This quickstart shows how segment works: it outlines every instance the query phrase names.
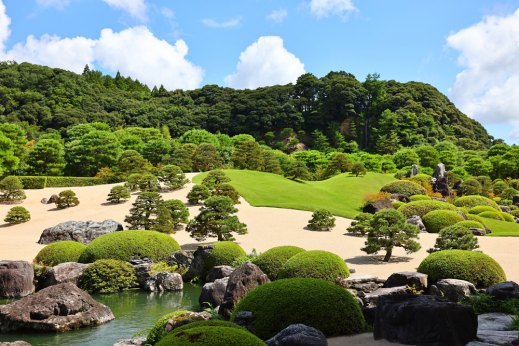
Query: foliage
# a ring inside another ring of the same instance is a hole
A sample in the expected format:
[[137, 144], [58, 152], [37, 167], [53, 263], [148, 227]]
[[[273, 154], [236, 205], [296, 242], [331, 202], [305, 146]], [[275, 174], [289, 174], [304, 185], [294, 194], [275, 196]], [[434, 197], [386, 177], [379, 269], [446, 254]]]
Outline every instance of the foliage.
[[429, 233], [439, 233], [442, 229], [446, 227], [451, 226], [459, 222], [464, 221], [464, 219], [461, 215], [454, 211], [448, 210], [433, 210], [425, 215], [422, 219], [424, 225]]
[[440, 161], [439, 153], [434, 147], [425, 145], [419, 147], [415, 149], [415, 152], [419, 158], [420, 165], [423, 167], [428, 167], [434, 169], [435, 169]]
[[164, 205], [168, 210], [172, 219], [172, 221], [177, 228], [181, 223], [187, 224], [189, 220], [189, 216], [190, 214], [188, 209], [184, 203], [179, 200], [174, 199], [170, 200], [165, 200]]
[[197, 145], [197, 146], [204, 143], [208, 143], [213, 145], [215, 147], [219, 147], [220, 144], [216, 136], [205, 130], [193, 129], [195, 130], [186, 131], [179, 139], [179, 143], [191, 143]]
[[519, 310], [519, 299], [515, 298], [508, 298], [504, 300], [498, 300], [493, 296], [489, 295], [485, 293], [478, 293], [470, 297], [470, 299], [461, 302], [459, 304], [470, 305], [474, 308], [474, 312], [478, 315], [488, 313], [496, 313], [494, 312], [503, 313], [517, 315], [517, 310]]
[[119, 185], [111, 188], [107, 201], [114, 203], [121, 203], [126, 201], [131, 198], [131, 197], [130, 193], [126, 187]]
[[14, 176], [9, 176], [0, 181], [0, 202], [14, 203], [23, 201], [26, 197], [25, 193], [23, 190], [23, 186], [19, 178]]
[[419, 157], [414, 150], [410, 149], [402, 149], [398, 151], [393, 155], [393, 160], [395, 163], [398, 169], [414, 164], [418, 165], [420, 163], [420, 159]]
[[512, 199], [513, 197], [514, 196], [519, 195], [519, 191], [511, 187], [507, 187], [509, 188], [505, 188], [498, 196], [504, 199]]
[[221, 184], [232, 181], [231, 180], [228, 176], [227, 176], [223, 170], [211, 170], [207, 175], [202, 181], [201, 184], [207, 186], [208, 189], [213, 190], [215, 189], [215, 187]]
[[426, 200], [432, 200], [429, 196], [419, 195], [412, 195], [414, 196], [410, 196], [411, 201], [415, 201]]
[[79, 258], [78, 262], [85, 263], [91, 263], [101, 259], [114, 259], [122, 261], [127, 261], [134, 257], [142, 258], [146, 257], [155, 262], [165, 262], [170, 261], [170, 253], [181, 249], [177, 242], [169, 235], [153, 231], [135, 230], [122, 231], [109, 233], [94, 239], [86, 248]]
[[208, 186], [202, 185], [195, 185], [188, 194], [187, 197], [189, 203], [192, 204], [199, 204], [203, 201], [207, 199], [211, 196], [211, 193], [207, 187]]
[[202, 172], [222, 168], [222, 160], [220, 156], [216, 151], [216, 147], [211, 144], [203, 143], [198, 146], [193, 156], [193, 161], [194, 167], [198, 170]]
[[346, 155], [341, 153], [342, 154], [337, 154], [328, 164], [327, 168], [326, 169], [330, 172], [337, 172], [344, 173], [350, 171], [353, 167], [351, 163], [349, 163], [348, 158]]
[[356, 176], [357, 177], [360, 175], [366, 175], [366, 170], [363, 163], [359, 162], [354, 164], [353, 165], [351, 169], [351, 174]]
[[251, 311], [254, 315], [254, 329], [255, 335], [264, 340], [272, 337], [290, 325], [300, 323], [318, 329], [326, 336], [356, 334], [364, 331], [365, 320], [359, 306], [349, 292], [339, 286], [325, 280], [305, 278], [296, 278], [292, 279], [280, 280], [259, 286], [247, 294], [237, 305], [229, 321], [234, 321], [236, 314], [241, 311]]
[[286, 261], [284, 265], [280, 269], [278, 275], [278, 279], [295, 278], [310, 278], [321, 279], [332, 282], [335, 282], [337, 277], [348, 278], [350, 274], [348, 267], [344, 261], [337, 255], [330, 252], [318, 250], [314, 250], [312, 251], [306, 251], [296, 254]]
[[461, 226], [462, 226], [468, 229], [471, 228], [479, 228], [485, 230], [485, 228], [483, 224], [479, 222], [471, 220], [467, 220], [463, 221], [456, 223], [456, 225]]
[[128, 180], [124, 185], [128, 190], [133, 192], [139, 190], [139, 182], [142, 178], [142, 174], [136, 173], [132, 174], [128, 177]]
[[231, 328], [240, 330], [247, 331], [245, 328], [234, 323], [228, 321], [218, 320], [203, 320], [205, 321], [200, 321], [192, 322], [174, 329], [173, 333], [177, 333], [186, 330], [201, 327], [220, 327]]
[[458, 223], [458, 224], [446, 227], [441, 230], [437, 239], [436, 240], [435, 247], [427, 250], [428, 254], [429, 253], [446, 250], [466, 250], [470, 251], [479, 248], [478, 240], [467, 227]]
[[169, 187], [174, 189], [179, 188], [190, 182], [186, 177], [181, 168], [177, 166], [173, 165], [166, 165], [159, 170], [158, 175], [158, 180], [162, 183]]
[[180, 310], [182, 311], [177, 311], [167, 314], [156, 321], [153, 327], [151, 327], [148, 331], [146, 339], [146, 345], [154, 345], [163, 338], [164, 329], [168, 321], [172, 318], [182, 314], [190, 312], [191, 311]]
[[387, 192], [383, 192], [381, 191], [377, 193], [369, 193], [363, 196], [362, 198], [363, 202], [363, 206], [365, 206], [378, 200], [382, 200], [387, 198], [391, 198], [391, 194]]
[[96, 260], [93, 264], [88, 265], [87, 267], [80, 277], [79, 286], [82, 289], [91, 294], [98, 293], [112, 293], [131, 288], [138, 285], [137, 279], [135, 275], [135, 271], [130, 264], [123, 261], [108, 259]]
[[152, 265], [151, 264], [151, 269], [149, 273], [152, 275], [163, 272], [177, 273], [182, 275], [183, 274], [188, 271], [185, 269], [180, 265], [176, 265], [172, 266], [165, 262], [159, 262], [159, 263]]
[[411, 179], [417, 181], [422, 182], [426, 182], [430, 183], [432, 179], [432, 176], [427, 174], [418, 174], [416, 175], [411, 177]]
[[281, 169], [279, 160], [276, 155], [272, 152], [267, 150], [263, 150], [262, 152], [262, 156], [264, 164], [263, 168], [262, 166], [262, 171], [277, 174], [282, 174], [283, 172]]
[[470, 209], [476, 206], [488, 206], [492, 207], [497, 210], [495, 211], [500, 211], [499, 207], [495, 202], [488, 198], [480, 196], [465, 196], [457, 199], [452, 203], [457, 207], [466, 207]]
[[55, 199], [55, 203], [58, 209], [63, 209], [68, 207], [75, 206], [79, 205], [80, 203], [75, 193], [71, 190], [65, 190], [60, 192], [57, 198]]
[[102, 182], [99, 178], [91, 177], [62, 177], [48, 176], [46, 180], [46, 187], [75, 187], [90, 186], [94, 186], [102, 184]]
[[369, 213], [361, 213], [356, 215], [354, 219], [356, 221], [352, 221], [350, 227], [346, 228], [348, 232], [354, 235], [359, 235], [363, 236], [367, 234], [371, 229], [370, 226], [370, 222], [373, 217], [373, 214]]
[[404, 194], [408, 196], [417, 195], [427, 195], [426, 189], [420, 185], [414, 182], [410, 181], [402, 180], [391, 182], [381, 187], [380, 191], [389, 193], [394, 194]]
[[466, 214], [466, 215], [469, 219], [477, 222], [483, 224], [481, 225], [485, 225], [485, 223], [483, 219], [483, 218], [478, 215], [470, 214]]
[[515, 220], [513, 216], [512, 215], [505, 212], [498, 212], [498, 214], [505, 220], [503, 221], [511, 222], [515, 222]]
[[144, 159], [140, 153], [134, 150], [125, 150], [121, 155], [118, 161], [117, 166], [118, 171], [124, 174], [128, 175], [137, 173], [138, 174], [142, 174], [148, 172], [152, 169], [152, 165], [148, 160]]
[[161, 195], [156, 192], [142, 192], [137, 198], [130, 210], [130, 215], [126, 216], [124, 221], [129, 224], [128, 229], [135, 230], [141, 229], [148, 230], [155, 230], [158, 225], [160, 227], [158, 217], [160, 208], [163, 202]]
[[496, 212], [496, 209], [490, 206], [489, 206], [479, 205], [481, 206], [476, 206], [472, 208], [469, 210], [469, 214], [473, 214], [477, 215], [483, 212], [488, 211], [492, 212]]
[[81, 243], [74, 241], [60, 241], [48, 245], [41, 249], [37, 255], [35, 260], [40, 263], [49, 266], [55, 266], [67, 262], [77, 262], [80, 256], [86, 247], [86, 246]]
[[29, 221], [31, 219], [29, 211], [23, 207], [19, 206], [10, 209], [5, 218], [4, 221], [11, 224], [17, 224]]
[[330, 211], [322, 208], [315, 210], [312, 215], [312, 219], [308, 221], [308, 227], [313, 230], [320, 231], [330, 231], [335, 225], [335, 218]]
[[186, 346], [190, 345], [203, 346], [232, 346], [236, 345], [245, 346], [260, 346], [265, 345], [263, 341], [249, 332], [239, 329], [220, 326], [202, 326], [181, 331], [177, 333], [175, 330], [164, 337], [161, 341], [156, 344], [158, 346]]
[[276, 280], [279, 272], [282, 266], [292, 257], [297, 254], [307, 250], [294, 246], [279, 246], [270, 249], [260, 254], [254, 263], [266, 274], [271, 281]]
[[418, 215], [422, 218], [427, 214], [432, 211], [437, 210], [446, 210], [455, 211], [458, 209], [454, 205], [444, 202], [432, 200], [431, 201], [427, 200], [411, 202], [399, 207], [398, 211], [402, 213], [405, 217], [409, 218], [414, 215]]
[[257, 253], [255, 248], [253, 248], [252, 253], [241, 256], [235, 259], [231, 264], [232, 268], [237, 268], [249, 261], [254, 264], [256, 264], [256, 262], [259, 256]]
[[406, 204], [406, 203], [399, 201], [394, 201], [396, 202], [392, 202], [393, 207], [396, 209], [397, 209], [402, 206]]
[[36, 143], [29, 152], [27, 158], [27, 163], [30, 167], [29, 172], [34, 175], [39, 176], [57, 176], [62, 175], [65, 166], [64, 153], [64, 148], [60, 141], [52, 139], [42, 139]]
[[158, 207], [155, 222], [151, 229], [152, 230], [168, 234], [172, 234], [176, 233], [176, 226], [174, 223], [170, 213], [168, 209], [167, 209], [162, 202]]
[[160, 185], [158, 181], [157, 177], [150, 173], [144, 173], [139, 177], [138, 184], [140, 190], [144, 192], [150, 192], [157, 191], [160, 189]]
[[24, 189], [44, 189], [46, 186], [47, 181], [47, 177], [43, 176], [43, 177], [20, 176], [19, 176], [16, 177], [20, 180]]
[[235, 152], [233, 153], [232, 160], [235, 169], [260, 170], [264, 163], [263, 159], [262, 152], [257, 142], [248, 140], [241, 143]]
[[234, 260], [238, 258], [246, 255], [245, 251], [237, 244], [230, 241], [220, 241], [213, 244], [215, 248], [206, 259], [203, 266], [201, 275], [205, 278], [207, 274], [213, 267], [223, 265], [231, 265]]
[[491, 212], [493, 211], [486, 211], [479, 214], [477, 215], [483, 218], [498, 219], [502, 221], [505, 221], [504, 217], [498, 212], [497, 211]]
[[289, 169], [285, 172], [284, 176], [289, 179], [294, 180], [307, 180], [311, 179], [311, 176], [305, 163], [301, 161], [295, 161], [290, 164]]
[[458, 194], [461, 195], [478, 195], [482, 193], [482, 187], [478, 180], [474, 179], [467, 179], [460, 184], [457, 190]]
[[220, 184], [215, 187], [213, 192], [213, 196], [226, 196], [232, 199], [233, 204], [238, 204], [242, 203], [239, 200], [240, 197], [238, 192], [232, 185], [228, 184]]

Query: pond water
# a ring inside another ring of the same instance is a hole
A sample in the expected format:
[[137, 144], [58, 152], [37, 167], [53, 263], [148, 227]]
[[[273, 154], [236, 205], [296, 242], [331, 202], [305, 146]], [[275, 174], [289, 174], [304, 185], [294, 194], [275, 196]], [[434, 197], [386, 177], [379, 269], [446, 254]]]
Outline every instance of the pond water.
[[[115, 317], [112, 321], [101, 325], [62, 332], [38, 333], [18, 333], [0, 334], [0, 342], [10, 342], [18, 340], [26, 341], [34, 346], [70, 346], [74, 345], [89, 346], [110, 346], [121, 339], [131, 338], [136, 333], [143, 332], [154, 324], [157, 319], [171, 312], [181, 310], [200, 311], [198, 301], [203, 286], [184, 283], [184, 288], [182, 292], [165, 292], [161, 294], [135, 290], [126, 291], [112, 294], [92, 295], [94, 299], [110, 307]], [[0, 301], [0, 305], [6, 304], [13, 301]]]

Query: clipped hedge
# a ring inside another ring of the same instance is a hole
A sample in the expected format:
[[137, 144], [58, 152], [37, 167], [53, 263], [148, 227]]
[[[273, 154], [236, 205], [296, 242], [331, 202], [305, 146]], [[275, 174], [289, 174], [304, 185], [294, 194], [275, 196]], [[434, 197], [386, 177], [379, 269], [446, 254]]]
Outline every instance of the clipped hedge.
[[265, 343], [260, 339], [249, 332], [235, 328], [212, 326], [204, 326], [181, 331], [177, 333], [173, 332], [164, 337], [161, 341], [156, 344], [158, 346], [187, 346], [191, 345], [202, 346], [265, 346]]
[[228, 321], [220, 320], [206, 320], [202, 321], [199, 321], [186, 324], [174, 329], [172, 332], [177, 333], [182, 331], [199, 327], [220, 327], [237, 329], [245, 331], [249, 331], [247, 329], [236, 324]]
[[461, 226], [468, 228], [480, 228], [484, 230], [485, 230], [485, 228], [483, 224], [479, 222], [470, 220], [464, 220], [466, 221], [462, 221], [455, 224]]
[[423, 218], [427, 214], [432, 211], [437, 210], [444, 210], [457, 211], [457, 208], [453, 205], [445, 202], [430, 200], [432, 201], [426, 200], [422, 201], [411, 202], [406, 204], [398, 209], [398, 211], [402, 212], [405, 216], [409, 218], [413, 215], [417, 215]]
[[252, 311], [254, 316], [254, 334], [264, 340], [272, 337], [290, 325], [300, 323], [318, 329], [326, 336], [354, 334], [364, 332], [365, 322], [361, 309], [349, 292], [336, 284], [322, 280], [306, 278], [295, 278], [276, 281], [262, 285], [249, 292], [237, 305], [229, 321], [234, 321], [236, 314], [241, 311]]
[[293, 246], [279, 246], [270, 249], [259, 255], [255, 262], [255, 263], [268, 277], [272, 281], [276, 280], [280, 269], [290, 258], [299, 253], [307, 251], [299, 247]]
[[62, 263], [69, 262], [78, 262], [79, 258], [86, 247], [84, 244], [74, 241], [60, 241], [48, 245], [41, 249], [37, 255], [35, 259], [38, 262], [44, 264], [48, 266], [55, 266]]
[[470, 209], [477, 206], [489, 206], [493, 208], [497, 211], [501, 211], [501, 210], [497, 204], [492, 200], [488, 198], [480, 196], [472, 195], [470, 196], [464, 196], [459, 198], [454, 201], [454, 205], [457, 207], [465, 207], [469, 209]]
[[22, 183], [24, 189], [43, 189], [46, 187], [47, 181], [47, 177], [45, 176], [18, 176], [18, 177]]
[[503, 221], [511, 222], [515, 222], [515, 220], [513, 216], [512, 215], [505, 212], [498, 212], [498, 214], [505, 220]]
[[414, 182], [405, 180], [401, 180], [392, 182], [386, 184], [382, 187], [380, 191], [395, 194], [404, 194], [408, 196], [417, 195], [427, 195], [426, 189], [420, 185]]
[[477, 215], [483, 218], [498, 219], [500, 220], [505, 221], [504, 217], [499, 214], [499, 212], [493, 212], [487, 211], [479, 214]]
[[190, 312], [191, 311], [177, 311], [167, 314], [159, 319], [155, 322], [154, 326], [149, 329], [147, 336], [146, 344], [154, 345], [162, 339], [162, 335], [168, 320], [181, 314]]
[[412, 195], [414, 196], [410, 196], [411, 201], [415, 201], [428, 200], [432, 200], [431, 197], [422, 195]]
[[396, 202], [392, 202], [393, 207], [396, 209], [397, 209], [402, 206], [406, 204], [406, 203], [399, 201], [394, 201]]
[[511, 213], [513, 216], [518, 217], [519, 217], [519, 210], [512, 210]]
[[79, 258], [79, 262], [84, 263], [91, 263], [101, 259], [115, 259], [123, 261], [128, 261], [133, 256], [141, 258], [146, 257], [155, 262], [167, 262], [170, 258], [171, 253], [181, 249], [178, 243], [169, 235], [154, 231], [136, 230], [128, 230], [109, 233], [101, 236], [95, 239], [88, 245]]
[[422, 182], [426, 182], [430, 183], [431, 182], [433, 177], [431, 175], [425, 174], [418, 174], [416, 175], [411, 177], [412, 180], [414, 180]]
[[90, 186], [94, 186], [104, 184], [100, 178], [90, 177], [70, 177], [48, 176], [47, 181], [46, 187], [73, 187]]
[[78, 287], [91, 294], [102, 293], [112, 293], [132, 288], [138, 286], [136, 271], [130, 264], [124, 261], [109, 259], [101, 259], [87, 266], [80, 278]]
[[454, 211], [448, 210], [435, 210], [426, 214], [422, 219], [424, 225], [429, 233], [439, 233], [440, 230], [446, 227], [451, 226], [459, 222], [464, 221], [464, 219], [461, 215]]
[[348, 267], [342, 258], [337, 255], [327, 251], [315, 250], [298, 253], [289, 259], [279, 270], [278, 279], [293, 278], [309, 278], [322, 279], [327, 281], [334, 282], [339, 277], [344, 278], [348, 278], [350, 274]]
[[246, 253], [239, 245], [229, 241], [223, 241], [212, 244], [214, 245], [214, 249], [207, 258], [204, 263], [202, 270], [201, 277], [205, 278], [210, 269], [211, 269], [215, 266], [226, 265], [231, 265], [234, 260], [238, 258], [246, 255]]
[[493, 259], [489, 256], [480, 252], [460, 250], [446, 250], [433, 253], [425, 258], [418, 267], [417, 272], [429, 274], [429, 280], [435, 281], [450, 278], [463, 280], [471, 282], [477, 287], [489, 287], [501, 282], [506, 282], [506, 276], [501, 266]]
[[469, 209], [465, 207], [457, 207], [457, 210], [463, 212], [467, 217], [469, 213]]
[[469, 210], [469, 214], [472, 214], [479, 215], [480, 213], [489, 211], [492, 212], [496, 212], [495, 208], [488, 206], [478, 206], [474, 207]]

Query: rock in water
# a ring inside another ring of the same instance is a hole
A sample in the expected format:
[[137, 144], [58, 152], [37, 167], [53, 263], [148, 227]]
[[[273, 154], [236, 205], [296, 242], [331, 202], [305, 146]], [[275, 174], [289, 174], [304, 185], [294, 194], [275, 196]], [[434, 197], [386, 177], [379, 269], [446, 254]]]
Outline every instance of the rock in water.
[[312, 327], [307, 326], [303, 324], [292, 324], [280, 332], [272, 338], [265, 341], [267, 346], [314, 346], [327, 346], [328, 344], [325, 335], [320, 331]]
[[[196, 276], [201, 274], [206, 259], [207, 259], [214, 249], [214, 245], [210, 244], [208, 245], [199, 245], [197, 249], [193, 254], [193, 258], [190, 264], [189, 269], [184, 275], [184, 280], [188, 281], [192, 280]], [[178, 251], [174, 253], [175, 255]]]
[[122, 339], [120, 340], [116, 343], [111, 346], [145, 346], [146, 342], [146, 337], [134, 337], [136, 338], [128, 339]]
[[24, 341], [17, 341], [13, 342], [6, 342], [4, 343], [0, 342], [0, 346], [32, 346], [32, 345]]
[[69, 282], [78, 285], [81, 275], [88, 265], [89, 264], [85, 264], [73, 262], [66, 262], [53, 267], [49, 271], [45, 277], [43, 281], [42, 288]]
[[102, 235], [113, 232], [123, 230], [122, 224], [110, 219], [108, 219], [102, 222], [86, 221], [88, 222], [78, 221], [69, 221], [61, 223], [56, 226], [45, 229], [42, 234], [38, 243], [45, 245], [60, 241], [76, 241], [81, 243], [87, 245], [94, 239]]
[[0, 332], [10, 332], [22, 330], [35, 331], [61, 331], [105, 323], [114, 319], [113, 315], [110, 308], [96, 301], [88, 294], [72, 283], [64, 283], [46, 288], [34, 294], [7, 305], [0, 306]]
[[32, 293], [35, 288], [33, 283], [34, 277], [34, 272], [31, 264], [26, 261], [13, 261], [5, 260], [0, 262], [0, 297], [7, 298], [17, 298], [24, 297]]
[[411, 173], [411, 177], [419, 174], [419, 169], [417, 165], [416, 164], [412, 164]]
[[229, 280], [229, 276], [224, 278], [215, 280], [216, 281], [207, 283], [203, 286], [201, 294], [199, 298], [199, 304], [201, 308], [208, 308], [210, 303], [213, 308], [220, 306], [223, 300], [226, 290], [227, 285]]
[[395, 209], [390, 200], [388, 199], [381, 199], [383, 200], [378, 200], [372, 203], [367, 204], [363, 209], [364, 214], [365, 213], [369, 213], [374, 214], [379, 211], [381, 210], [388, 209]]
[[153, 292], [172, 291], [181, 291], [183, 288], [183, 283], [181, 275], [177, 273], [165, 272], [161, 272], [154, 275], [147, 281], [145, 286], [145, 290]]

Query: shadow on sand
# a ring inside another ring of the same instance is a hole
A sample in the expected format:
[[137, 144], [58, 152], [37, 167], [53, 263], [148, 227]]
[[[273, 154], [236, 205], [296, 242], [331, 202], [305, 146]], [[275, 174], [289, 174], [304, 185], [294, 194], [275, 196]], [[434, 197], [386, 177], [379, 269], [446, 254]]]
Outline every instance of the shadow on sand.
[[383, 265], [389, 263], [402, 263], [409, 262], [413, 259], [410, 257], [406, 257], [392, 256], [388, 262], [383, 262], [384, 255], [368, 255], [364, 256], [358, 256], [344, 260], [348, 264], [360, 264], [379, 265]]

